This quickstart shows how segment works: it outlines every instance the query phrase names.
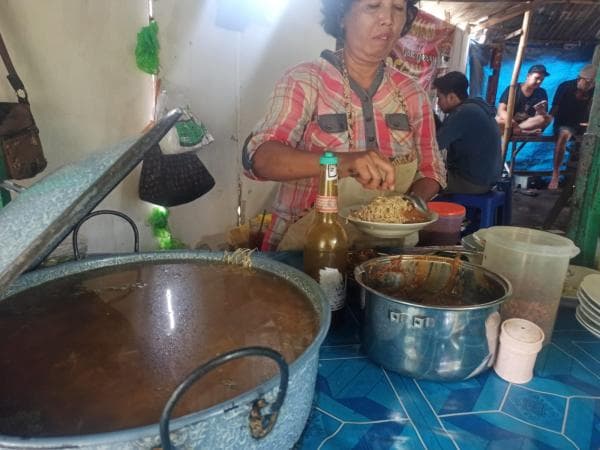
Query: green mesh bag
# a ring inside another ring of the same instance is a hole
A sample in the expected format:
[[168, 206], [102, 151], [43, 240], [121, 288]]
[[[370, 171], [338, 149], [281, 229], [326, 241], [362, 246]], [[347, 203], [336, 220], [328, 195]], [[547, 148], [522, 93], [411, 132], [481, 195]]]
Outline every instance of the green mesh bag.
[[135, 50], [136, 64], [139, 69], [149, 74], [157, 75], [159, 71], [159, 57], [158, 26], [156, 21], [151, 21], [149, 25], [140, 30], [137, 35], [137, 42]]

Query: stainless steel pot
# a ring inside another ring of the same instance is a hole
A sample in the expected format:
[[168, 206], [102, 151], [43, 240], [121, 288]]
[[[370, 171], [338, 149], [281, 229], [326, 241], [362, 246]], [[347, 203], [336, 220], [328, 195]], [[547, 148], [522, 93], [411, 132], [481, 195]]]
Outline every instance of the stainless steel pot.
[[[233, 399], [203, 410], [172, 420], [160, 426], [176, 448], [196, 449], [205, 448], [283, 449], [291, 448], [300, 436], [310, 413], [317, 372], [319, 348], [328, 330], [330, 319], [329, 305], [322, 291], [313, 280], [296, 269], [264, 257], [251, 256], [253, 267], [269, 272], [290, 282], [302, 291], [314, 306], [319, 318], [319, 330], [313, 341], [297, 359], [289, 364], [289, 378], [285, 399], [280, 395], [286, 371], [282, 369], [282, 376], [278, 376]], [[58, 266], [34, 271], [21, 276], [0, 297], [2, 301], [17, 293], [55, 279], [104, 268], [147, 262], [166, 264], [187, 261], [222, 261], [224, 254], [218, 253], [187, 251], [141, 253], [98, 258], [62, 264]], [[146, 450], [162, 446], [158, 424], [149, 426], [89, 435], [24, 439], [19, 437], [0, 435], [0, 449], [55, 449], [59, 448], [92, 449]], [[270, 408], [279, 407], [277, 423], [266, 433], [257, 437], [253, 428], [257, 423], [259, 428], [273, 426], [269, 418]], [[174, 396], [163, 414], [167, 419], [178, 396]], [[200, 376], [199, 371], [186, 381], [187, 386]], [[226, 358], [230, 359], [243, 356], [240, 352], [234, 352]], [[213, 360], [211, 365], [215, 367], [222, 362]], [[184, 390], [188, 388], [182, 385], [177, 390]], [[263, 356], [270, 356], [259, 348]]]
[[[434, 380], [462, 380], [474, 376], [490, 367], [494, 361], [500, 322], [499, 307], [511, 294], [511, 286], [506, 279], [482, 267], [462, 260], [424, 255], [402, 255], [376, 258], [363, 263], [355, 269], [355, 277], [361, 288], [361, 306], [363, 310], [362, 347], [371, 359], [384, 367], [411, 377]], [[453, 297], [456, 304], [449, 305], [439, 301], [444, 297]], [[398, 292], [393, 297], [382, 292]]]

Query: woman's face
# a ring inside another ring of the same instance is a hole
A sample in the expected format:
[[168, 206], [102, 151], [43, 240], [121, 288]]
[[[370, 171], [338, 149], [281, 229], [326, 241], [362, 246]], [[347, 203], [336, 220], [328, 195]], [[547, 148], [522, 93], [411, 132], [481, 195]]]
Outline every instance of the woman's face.
[[407, 17], [407, 9], [406, 0], [355, 0], [343, 20], [343, 25], [345, 32], [345, 48], [364, 61], [379, 62], [388, 56], [397, 39], [399, 38]]

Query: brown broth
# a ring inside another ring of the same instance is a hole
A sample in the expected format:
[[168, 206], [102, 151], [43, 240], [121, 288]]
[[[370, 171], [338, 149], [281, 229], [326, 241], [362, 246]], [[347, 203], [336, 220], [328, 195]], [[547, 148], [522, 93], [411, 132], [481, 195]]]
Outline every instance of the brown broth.
[[[222, 264], [200, 263], [131, 265], [97, 270], [86, 275], [66, 277], [23, 292], [0, 303], [0, 434], [33, 437], [98, 433], [157, 423], [164, 404], [176, 386], [195, 368], [219, 354], [242, 347], [259, 345], [272, 348], [282, 353], [288, 363], [294, 361], [314, 339], [318, 331], [319, 319], [314, 307], [300, 290], [284, 279], [263, 271]], [[203, 409], [234, 397], [253, 388], [277, 373], [276, 365], [268, 358], [250, 357], [224, 364], [198, 381], [184, 396], [175, 411], [174, 417]]]

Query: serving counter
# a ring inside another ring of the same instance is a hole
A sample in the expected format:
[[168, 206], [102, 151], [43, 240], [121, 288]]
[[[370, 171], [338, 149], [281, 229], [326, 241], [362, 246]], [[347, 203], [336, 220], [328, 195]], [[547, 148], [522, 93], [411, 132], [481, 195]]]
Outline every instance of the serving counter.
[[[600, 449], [600, 340], [581, 327], [575, 318], [575, 309], [564, 307], [560, 309], [551, 344], [544, 347], [537, 360], [533, 380], [523, 385], [512, 384], [500, 379], [492, 369], [463, 382], [441, 383], [412, 379], [381, 368], [371, 362], [360, 350], [358, 314], [352, 307], [346, 311], [346, 320], [342, 329], [330, 331], [320, 351], [316, 393], [310, 419], [296, 449], [386, 449], [395, 448], [436, 449], [529, 448]], [[283, 253], [272, 257], [297, 267], [301, 266], [301, 254]]]

